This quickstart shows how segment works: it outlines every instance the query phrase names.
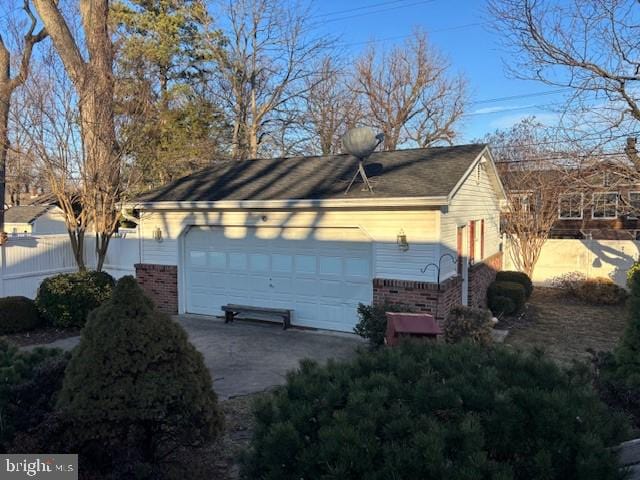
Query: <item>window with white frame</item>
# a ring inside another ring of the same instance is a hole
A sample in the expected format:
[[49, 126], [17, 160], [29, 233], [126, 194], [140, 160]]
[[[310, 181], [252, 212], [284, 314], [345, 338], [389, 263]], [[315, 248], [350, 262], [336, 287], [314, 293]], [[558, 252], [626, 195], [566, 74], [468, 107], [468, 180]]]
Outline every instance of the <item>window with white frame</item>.
[[634, 218], [640, 218], [640, 191], [636, 191], [634, 192], [628, 192], [628, 213], [629, 217]]
[[593, 194], [592, 218], [597, 219], [612, 219], [617, 217], [618, 197], [618, 192], [598, 192]]
[[559, 219], [582, 219], [583, 215], [583, 197], [582, 193], [570, 193], [568, 194], [561, 194], [559, 200]]

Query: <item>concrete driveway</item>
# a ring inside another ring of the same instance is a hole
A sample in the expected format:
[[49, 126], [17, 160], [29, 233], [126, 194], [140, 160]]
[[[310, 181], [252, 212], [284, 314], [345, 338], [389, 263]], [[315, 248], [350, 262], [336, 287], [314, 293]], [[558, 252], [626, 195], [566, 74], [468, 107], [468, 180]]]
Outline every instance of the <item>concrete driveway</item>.
[[[194, 315], [183, 315], [174, 317], [188, 333], [190, 340], [203, 355], [207, 367], [211, 373], [214, 388], [220, 399], [225, 399], [257, 392], [285, 383], [287, 372], [298, 367], [300, 360], [307, 358], [322, 362], [330, 358], [339, 359], [347, 359], [353, 356], [357, 347], [365, 344], [363, 340], [355, 335], [322, 331], [301, 330], [292, 328], [285, 331], [278, 325], [237, 320], [230, 324], [225, 324], [223, 318]], [[70, 350], [78, 344], [80, 337], [70, 337], [43, 346]], [[29, 351], [36, 345], [22, 348]]]
[[279, 325], [255, 323], [241, 320], [226, 325], [222, 318], [188, 315], [175, 317], [188, 333], [190, 340], [203, 355], [206, 364], [212, 375], [214, 389], [221, 399], [262, 391], [276, 385], [284, 384], [287, 372], [298, 367], [300, 360], [307, 358], [322, 362], [330, 358], [339, 359], [347, 359], [353, 356], [357, 347], [365, 345], [363, 341], [356, 335], [293, 329], [283, 330]]

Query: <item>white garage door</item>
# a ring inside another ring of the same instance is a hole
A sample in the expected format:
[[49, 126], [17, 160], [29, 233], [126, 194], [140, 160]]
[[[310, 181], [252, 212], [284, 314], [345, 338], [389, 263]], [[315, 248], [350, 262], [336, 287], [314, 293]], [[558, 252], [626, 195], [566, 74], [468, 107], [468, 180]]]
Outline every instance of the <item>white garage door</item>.
[[192, 227], [187, 234], [185, 243], [186, 309], [189, 313], [221, 315], [221, 306], [230, 303], [266, 307], [293, 309], [293, 325], [351, 332], [357, 320], [356, 308], [359, 302], [369, 304], [372, 300], [372, 281], [371, 244], [362, 232], [355, 228], [308, 228]]

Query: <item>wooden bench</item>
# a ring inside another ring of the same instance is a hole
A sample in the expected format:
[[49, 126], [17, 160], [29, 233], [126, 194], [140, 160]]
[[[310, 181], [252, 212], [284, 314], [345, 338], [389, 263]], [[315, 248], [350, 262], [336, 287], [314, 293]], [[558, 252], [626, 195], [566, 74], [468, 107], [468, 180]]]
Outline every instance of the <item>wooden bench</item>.
[[236, 315], [241, 314], [253, 314], [257, 313], [282, 318], [283, 322], [283, 329], [286, 329], [290, 327], [291, 317], [292, 310], [262, 307], [258, 307], [233, 304], [229, 304], [221, 307], [225, 314], [225, 323], [233, 322]]

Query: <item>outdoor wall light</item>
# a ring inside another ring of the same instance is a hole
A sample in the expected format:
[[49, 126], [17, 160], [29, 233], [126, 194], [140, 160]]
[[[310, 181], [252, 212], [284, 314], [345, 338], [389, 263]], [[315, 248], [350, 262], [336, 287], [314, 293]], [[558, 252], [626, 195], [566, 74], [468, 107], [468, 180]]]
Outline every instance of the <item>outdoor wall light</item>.
[[397, 243], [399, 250], [405, 252], [409, 250], [409, 245], [407, 239], [407, 237], [402, 228], [397, 236]]
[[162, 242], [163, 238], [162, 233], [162, 231], [160, 227], [156, 227], [154, 231], [153, 232], [153, 239], [157, 241], [158, 242]]

